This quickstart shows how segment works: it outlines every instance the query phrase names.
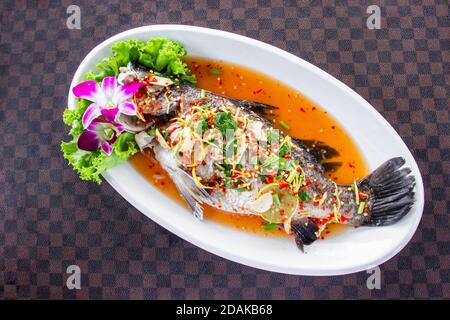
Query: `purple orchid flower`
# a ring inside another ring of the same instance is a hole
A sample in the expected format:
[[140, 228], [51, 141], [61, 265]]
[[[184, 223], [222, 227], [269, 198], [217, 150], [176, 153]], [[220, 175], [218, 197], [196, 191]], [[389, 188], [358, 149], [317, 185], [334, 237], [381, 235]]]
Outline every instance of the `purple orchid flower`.
[[128, 115], [136, 115], [136, 106], [127, 100], [132, 97], [143, 84], [139, 82], [132, 82], [121, 85], [117, 85], [117, 81], [115, 77], [104, 77], [101, 88], [96, 81], [90, 80], [80, 83], [73, 88], [73, 92], [76, 97], [85, 99], [93, 102], [86, 110], [82, 118], [82, 123], [85, 130], [90, 125], [92, 121], [102, 115], [107, 121], [114, 121], [118, 112]]
[[86, 129], [80, 136], [78, 140], [78, 148], [87, 151], [93, 151], [97, 150], [100, 145], [102, 149], [108, 156], [113, 152], [112, 145], [116, 140], [118, 135], [119, 134], [124, 131], [123, 126], [117, 122], [100, 119], [93, 119], [89, 125]]

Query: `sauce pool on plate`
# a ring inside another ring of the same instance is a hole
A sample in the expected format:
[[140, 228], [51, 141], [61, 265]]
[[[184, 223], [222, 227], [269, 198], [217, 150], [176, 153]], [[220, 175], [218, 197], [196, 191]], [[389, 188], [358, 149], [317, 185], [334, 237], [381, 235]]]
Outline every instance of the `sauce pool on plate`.
[[[330, 160], [342, 162], [342, 166], [335, 171], [328, 173], [328, 178], [332, 179], [339, 184], [347, 184], [366, 176], [368, 172], [363, 157], [352, 140], [336, 120], [318, 106], [287, 85], [258, 72], [245, 67], [213, 60], [188, 56], [185, 60], [197, 78], [197, 86], [206, 90], [232, 98], [260, 102], [278, 107], [273, 111], [274, 126], [294, 138], [313, 140], [318, 140], [336, 149], [340, 155]], [[151, 183], [170, 198], [186, 206], [171, 179], [156, 161], [148, 155], [138, 153], [129, 160], [133, 167]], [[286, 235], [283, 230], [277, 229], [269, 231], [264, 230], [263, 219], [257, 216], [241, 215], [222, 211], [205, 205], [204, 212], [204, 218], [235, 228], [270, 236], [282, 236]], [[343, 225], [330, 225], [324, 235], [335, 234], [345, 229]]]

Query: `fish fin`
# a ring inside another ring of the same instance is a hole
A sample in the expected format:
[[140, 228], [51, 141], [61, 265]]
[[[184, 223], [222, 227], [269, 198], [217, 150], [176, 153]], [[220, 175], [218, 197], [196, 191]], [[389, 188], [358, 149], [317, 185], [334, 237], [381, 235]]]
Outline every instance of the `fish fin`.
[[203, 209], [202, 205], [210, 195], [204, 190], [198, 187], [193, 179], [190, 175], [180, 168], [168, 168], [168, 172], [182, 196], [188, 204], [193, 213], [194, 217], [200, 220], [204, 219], [203, 218]]
[[327, 145], [320, 141], [314, 140], [299, 139], [293, 138], [292, 140], [303, 148], [320, 162], [322, 162], [331, 158], [339, 156], [339, 152], [332, 147]]
[[384, 163], [369, 175], [358, 183], [358, 189], [369, 194], [369, 198], [368, 202], [371, 204], [369, 208], [369, 219], [362, 225], [373, 226], [381, 226], [393, 224], [405, 216], [410, 210], [414, 202], [414, 192], [415, 180], [414, 176], [410, 175], [411, 169], [401, 167], [406, 163], [403, 157], [397, 157], [389, 160]]
[[323, 169], [327, 172], [333, 172], [335, 171], [342, 166], [342, 162], [323, 162], [322, 165]]
[[153, 119], [157, 124], [158, 125], [163, 125], [169, 123], [169, 121], [174, 118], [176, 114], [175, 110], [171, 110], [169, 113], [165, 113], [160, 115], [155, 115]]
[[320, 231], [318, 226], [313, 219], [304, 217], [297, 219], [292, 219], [291, 224], [291, 228], [293, 231], [295, 241], [300, 250], [304, 252], [304, 245], [309, 245], [314, 242], [317, 238], [316, 232]]
[[245, 100], [240, 100], [232, 99], [233, 102], [237, 105], [243, 108], [249, 109], [250, 110], [261, 116], [265, 117], [269, 117], [272, 115], [271, 112], [272, 111], [279, 108], [277, 108], [277, 107], [257, 102]]

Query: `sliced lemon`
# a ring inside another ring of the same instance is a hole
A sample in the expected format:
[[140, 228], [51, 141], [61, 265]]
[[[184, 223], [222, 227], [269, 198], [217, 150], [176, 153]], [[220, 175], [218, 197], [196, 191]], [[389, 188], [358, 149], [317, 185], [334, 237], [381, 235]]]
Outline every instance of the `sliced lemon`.
[[272, 201], [272, 205], [270, 207], [267, 211], [261, 213], [261, 216], [267, 221], [271, 223], [281, 223], [289, 220], [298, 208], [298, 197], [292, 195], [288, 188], [284, 189], [280, 189], [278, 185], [272, 185], [264, 190], [264, 195], [261, 195], [261, 197], [269, 193], [273, 196], [276, 201]]
[[265, 193], [255, 200], [253, 201], [249, 204], [249, 208], [258, 213], [262, 213], [267, 211], [272, 207], [273, 203], [273, 201], [272, 194], [268, 192], [269, 193]]

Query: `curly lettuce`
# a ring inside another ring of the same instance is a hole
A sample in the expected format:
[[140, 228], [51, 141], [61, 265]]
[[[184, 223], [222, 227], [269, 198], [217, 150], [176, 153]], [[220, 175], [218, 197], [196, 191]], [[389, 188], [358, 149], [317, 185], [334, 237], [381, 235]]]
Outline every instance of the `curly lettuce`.
[[87, 180], [101, 183], [100, 175], [107, 170], [124, 162], [133, 155], [138, 152], [138, 148], [134, 138], [134, 134], [127, 132], [120, 134], [113, 145], [113, 153], [109, 156], [100, 149], [92, 152], [80, 150], [77, 145], [78, 138], [83, 130], [81, 122], [81, 118], [85, 110], [90, 102], [85, 100], [79, 100], [77, 107], [73, 110], [65, 109], [63, 119], [66, 124], [73, 127], [69, 133], [72, 137], [71, 142], [62, 142], [61, 147], [64, 157], [78, 174], [82, 180]]
[[101, 150], [97, 150], [92, 152], [82, 150], [77, 148], [77, 141], [73, 140], [69, 142], [62, 142], [61, 146], [64, 156], [77, 172], [82, 180], [90, 180], [101, 184], [100, 174], [111, 168], [123, 163], [131, 156], [138, 152], [138, 149], [134, 139], [134, 135], [128, 132], [120, 135], [114, 144], [113, 153], [109, 156]]
[[154, 38], [144, 42], [135, 39], [114, 43], [112, 46], [113, 55], [102, 60], [96, 65], [99, 71], [86, 73], [86, 79], [100, 81], [107, 76], [118, 76], [120, 66], [126, 66], [130, 61], [138, 63], [160, 74], [170, 78], [176, 82], [181, 80], [193, 83], [196, 81], [195, 76], [191, 74], [189, 69], [182, 59], [186, 54], [185, 48], [178, 42], [164, 38]]
[[[112, 45], [112, 55], [101, 60], [97, 65], [97, 70], [88, 72], [84, 77], [88, 80], [93, 80], [100, 82], [105, 76], [118, 76], [120, 67], [125, 66], [130, 62], [135, 62], [147, 67], [160, 75], [170, 78], [176, 82], [183, 81], [195, 83], [196, 79], [182, 59], [186, 54], [186, 50], [180, 43], [164, 38], [155, 38], [144, 42], [136, 40], [130, 40], [118, 42]], [[63, 116], [64, 122], [71, 127], [69, 134], [73, 140], [66, 142], [62, 142], [61, 147], [64, 157], [79, 175], [82, 180], [101, 182], [100, 174], [124, 162], [130, 157], [139, 151], [134, 138], [134, 134], [126, 132], [120, 134], [113, 145], [113, 152], [109, 156], [100, 149], [92, 152], [81, 150], [77, 147], [78, 138], [84, 130], [81, 121], [83, 114], [91, 102], [83, 99], [79, 99], [76, 106], [73, 110], [65, 109]]]

